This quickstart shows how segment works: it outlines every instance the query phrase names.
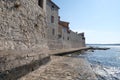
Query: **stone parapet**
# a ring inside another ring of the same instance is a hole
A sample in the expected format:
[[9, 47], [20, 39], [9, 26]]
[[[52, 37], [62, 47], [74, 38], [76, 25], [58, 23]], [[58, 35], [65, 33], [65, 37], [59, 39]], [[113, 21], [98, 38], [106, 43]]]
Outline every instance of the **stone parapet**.
[[[42, 53], [38, 50], [34, 50], [36, 51], [21, 51], [23, 52], [19, 51], [6, 51], [0, 52], [1, 54], [5, 53], [3, 54], [5, 55], [0, 55], [0, 80], [16, 80], [21, 77], [32, 71], [33, 71], [38, 68], [42, 65], [45, 64], [50, 61], [50, 57], [45, 53]], [[6, 56], [5, 54], [6, 52]]]

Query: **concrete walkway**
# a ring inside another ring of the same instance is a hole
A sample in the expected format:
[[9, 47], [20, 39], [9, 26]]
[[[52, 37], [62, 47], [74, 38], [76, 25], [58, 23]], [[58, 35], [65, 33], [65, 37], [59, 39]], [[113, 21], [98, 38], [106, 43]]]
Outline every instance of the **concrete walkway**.
[[76, 48], [66, 49], [54, 50], [50, 50], [50, 55], [61, 55], [70, 54], [74, 52], [80, 52], [81, 51], [90, 49], [92, 47], [83, 47], [81, 48]]
[[97, 80], [97, 79], [91, 68], [89, 64], [86, 60], [82, 58], [78, 58], [64, 57], [55, 56], [51, 56], [51, 60], [48, 64], [43, 66], [36, 70], [19, 79], [20, 80]]

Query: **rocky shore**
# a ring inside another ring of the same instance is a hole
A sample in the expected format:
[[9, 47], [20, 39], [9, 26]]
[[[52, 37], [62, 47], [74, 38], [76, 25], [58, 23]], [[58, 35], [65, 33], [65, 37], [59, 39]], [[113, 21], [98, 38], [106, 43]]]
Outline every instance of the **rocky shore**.
[[51, 56], [51, 61], [47, 64], [42, 66], [38, 69], [26, 75], [19, 79], [17, 80], [97, 80], [97, 79], [91, 68], [89, 64], [85, 59], [81, 58], [64, 57], [56, 56]]

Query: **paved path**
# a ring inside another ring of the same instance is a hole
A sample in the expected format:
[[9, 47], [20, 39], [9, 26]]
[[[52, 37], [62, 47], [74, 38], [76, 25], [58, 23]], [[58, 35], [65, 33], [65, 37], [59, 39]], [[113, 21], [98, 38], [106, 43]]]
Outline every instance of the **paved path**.
[[48, 64], [43, 66], [36, 70], [19, 79], [20, 80], [97, 80], [97, 79], [94, 73], [93, 73], [89, 64], [85, 59], [81, 58], [77, 58], [65, 57], [51, 56], [51, 60]]
[[66, 49], [54, 50], [50, 50], [50, 53], [48, 54], [53, 55], [59, 55], [70, 54], [74, 52], [77, 52], [90, 49], [90, 47], [84, 47], [80, 48], [76, 48]]

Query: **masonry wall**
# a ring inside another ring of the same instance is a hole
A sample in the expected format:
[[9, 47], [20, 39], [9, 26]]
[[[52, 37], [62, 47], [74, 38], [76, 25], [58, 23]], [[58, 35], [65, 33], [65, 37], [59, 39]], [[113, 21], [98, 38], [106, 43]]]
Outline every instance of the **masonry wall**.
[[[47, 0], [46, 5], [46, 12], [47, 22], [48, 30], [47, 28], [48, 33], [47, 36], [48, 34], [48, 39], [53, 40], [57, 39], [58, 37], [58, 12], [59, 8], [50, 0]], [[53, 16], [54, 18], [52, 23], [51, 21], [51, 17]], [[54, 30], [54, 31], [53, 32], [53, 30]]]
[[75, 32], [71, 31], [70, 34], [71, 47], [74, 48], [86, 47], [85, 46], [85, 44], [84, 33], [79, 33], [79, 34]]
[[[59, 10], [58, 12], [59, 8], [55, 3], [50, 0], [47, 0], [46, 6], [46, 10], [47, 22], [47, 26], [48, 26], [47, 30], [47, 34], [48, 38], [47, 36], [48, 44], [48, 46], [50, 50], [62, 49], [63, 47], [62, 48], [63, 44], [62, 46], [62, 41], [58, 40], [58, 20]], [[51, 22], [51, 16], [53, 16], [54, 17], [53, 22]]]
[[48, 48], [44, 46], [46, 45], [47, 46], [45, 42], [46, 33], [46, 29], [47, 27], [45, 21], [45, 17], [43, 9], [38, 6], [38, 0], [6, 0], [0, 0], [0, 50], [9, 49], [15, 50], [18, 49], [22, 49], [22, 50], [34, 48], [43, 47]]
[[[67, 40], [68, 35], [66, 32], [65, 35], [65, 40], [59, 39], [58, 36], [58, 9], [57, 5], [52, 11], [51, 6], [52, 5], [47, 2], [51, 0], [43, 0], [43, 7], [40, 7], [38, 4], [39, 0], [0, 0], [0, 80], [16, 80], [20, 77], [25, 75], [30, 72], [33, 71], [49, 61], [50, 61], [50, 58], [48, 54], [49, 52], [49, 50], [53, 50], [60, 49], [58, 50], [65, 49], [77, 48], [81, 46], [76, 44], [78, 44], [79, 40], [78, 40], [77, 36], [75, 37], [73, 33], [69, 34], [69, 38], [72, 36], [71, 39]], [[54, 16], [54, 23], [51, 23], [51, 15]], [[55, 31], [54, 36], [52, 32], [52, 31], [54, 29]], [[76, 37], [78, 41], [77, 43], [76, 39]]]
[[70, 35], [68, 32], [67, 28], [66, 28], [62, 26], [59, 26], [63, 28], [62, 29], [61, 39], [63, 43], [63, 49], [70, 49], [71, 48], [71, 44]]
[[38, 0], [0, 0], [0, 80], [17, 80], [17, 78], [26, 74], [38, 67], [43, 63], [45, 63], [49, 60], [48, 53], [48, 47], [46, 37], [47, 39], [47, 33], [46, 29], [47, 29], [45, 12], [46, 0], [44, 0], [43, 7], [42, 9], [38, 4]]
[[[62, 41], [63, 49], [67, 49], [76, 48], [85, 47], [85, 40], [84, 33], [78, 33], [71, 30], [68, 30], [67, 27], [60, 24], [59, 25], [59, 29], [58, 27], [59, 31], [59, 38], [58, 39]], [[69, 27], [69, 26], [68, 25], [68, 27]]]
[[65, 29], [63, 27], [62, 31], [62, 35], [61, 39], [63, 43], [63, 48], [65, 49], [78, 48], [85, 47], [85, 42], [84, 33], [79, 33], [79, 34], [75, 32], [71, 31], [69, 32]]

